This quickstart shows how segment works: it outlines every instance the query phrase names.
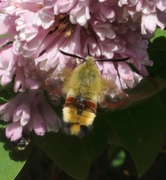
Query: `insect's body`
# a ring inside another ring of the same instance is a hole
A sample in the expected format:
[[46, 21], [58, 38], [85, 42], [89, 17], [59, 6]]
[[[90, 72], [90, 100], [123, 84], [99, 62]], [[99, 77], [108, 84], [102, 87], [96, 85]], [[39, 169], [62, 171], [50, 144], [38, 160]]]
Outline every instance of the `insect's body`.
[[25, 150], [28, 145], [29, 145], [30, 141], [30, 140], [27, 136], [23, 135], [17, 142], [17, 145], [15, 146], [15, 150], [20, 151]]
[[[91, 129], [93, 122], [96, 116], [97, 104], [98, 102], [101, 108], [103, 108], [106, 110], [112, 110], [126, 107], [140, 100], [150, 97], [156, 93], [156, 89], [153, 84], [145, 79], [145, 81], [142, 80], [142, 83], [133, 89], [128, 91], [124, 90], [120, 90], [117, 86], [114, 81], [108, 80], [110, 81], [105, 80], [101, 75], [95, 62], [104, 61], [120, 62], [125, 61], [129, 59], [128, 57], [120, 59], [108, 59], [96, 60], [91, 56], [89, 55], [85, 58], [59, 50], [63, 54], [70, 57], [82, 59], [84, 63], [78, 66], [73, 70], [68, 69], [64, 68], [59, 75], [59, 79], [50, 76], [51, 73], [46, 75], [45, 81], [42, 76], [41, 78], [43, 82], [43, 88], [48, 91], [52, 99], [58, 101], [62, 94], [66, 97], [65, 103], [63, 109], [63, 113], [64, 129], [68, 135], [69, 134], [83, 136]], [[164, 84], [165, 88], [165, 81], [159, 84]], [[24, 142], [20, 145], [24, 146]], [[37, 75], [41, 75], [38, 72]], [[19, 149], [25, 149], [24, 148]]]
[[97, 102], [99, 102], [99, 95], [103, 90], [107, 89], [109, 85], [105, 79], [103, 79], [96, 65], [92, 56], [87, 56], [85, 62], [74, 69], [71, 73], [65, 80], [63, 88], [63, 92], [67, 95], [65, 103], [63, 110], [63, 119], [66, 124], [67, 129], [68, 133], [75, 135], [81, 135], [85, 133], [84, 131], [88, 131], [91, 126], [96, 115], [95, 115], [97, 107]]

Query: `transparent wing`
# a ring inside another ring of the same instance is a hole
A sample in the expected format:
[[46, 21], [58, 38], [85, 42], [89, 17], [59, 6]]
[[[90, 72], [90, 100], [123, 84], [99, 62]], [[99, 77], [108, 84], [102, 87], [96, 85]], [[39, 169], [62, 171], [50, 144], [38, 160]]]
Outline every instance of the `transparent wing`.
[[142, 102], [142, 101], [147, 99], [157, 94], [162, 90], [165, 88], [166, 88], [166, 81], [164, 79], [160, 78], [154, 78], [148, 77], [150, 78], [146, 78], [142, 79], [140, 83], [133, 89], [128, 89], [124, 90], [127, 95], [128, 93], [130, 101], [132, 104], [140, 102]]
[[35, 80], [36, 78], [38, 82], [40, 82], [41, 86], [40, 84], [40, 89], [46, 90], [49, 95], [50, 95], [51, 99], [56, 101], [62, 97], [63, 96], [62, 93], [62, 88], [64, 80], [64, 75], [62, 78], [62, 72], [58, 72], [53, 70], [48, 72], [46, 71], [42, 71], [35, 69], [32, 71], [31, 72], [31, 77], [32, 75]]
[[[121, 92], [115, 88], [116, 89], [112, 89], [112, 88], [106, 92], [104, 100], [100, 103], [99, 102], [99, 107], [100, 107], [106, 110], [112, 110], [124, 108], [138, 104], [144, 100], [145, 100], [151, 97], [159, 92], [163, 89], [166, 88], [166, 82], [164, 79], [158, 78], [145, 78], [141, 80], [141, 82], [135, 87], [136, 88], [123, 90], [123, 92]], [[114, 96], [112, 95], [113, 93], [114, 95]]]
[[51, 97], [51, 99], [56, 101], [62, 97], [63, 96], [62, 91], [63, 80], [59, 79], [54, 79], [48, 78], [47, 81], [44, 81], [43, 86], [43, 87], [48, 93]]

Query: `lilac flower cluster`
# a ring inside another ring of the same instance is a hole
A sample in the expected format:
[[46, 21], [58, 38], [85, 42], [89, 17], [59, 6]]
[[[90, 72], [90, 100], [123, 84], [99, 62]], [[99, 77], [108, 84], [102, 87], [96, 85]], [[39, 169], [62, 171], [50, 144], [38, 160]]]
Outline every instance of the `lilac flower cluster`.
[[[0, 84], [4, 86], [10, 83], [14, 76], [14, 85], [13, 90], [19, 94], [6, 104], [0, 106], [0, 113], [1, 119], [7, 122], [13, 121], [6, 129], [6, 136], [14, 141], [21, 137], [23, 131], [28, 132], [34, 130], [37, 135], [44, 135], [45, 132], [52, 131], [57, 132], [60, 126], [60, 122], [59, 118], [46, 101], [42, 91], [43, 83], [51, 83], [55, 86], [59, 79], [59, 75], [65, 67], [75, 68], [76, 60], [65, 56], [59, 52], [59, 49], [84, 57], [87, 55], [87, 46], [89, 45], [91, 55], [98, 59], [131, 57], [128, 61], [115, 63], [111, 62], [98, 62], [97, 65], [103, 77], [109, 80], [114, 81], [119, 89], [132, 88], [140, 81], [143, 75], [149, 75], [145, 67], [152, 65], [147, 52], [148, 40], [153, 34], [157, 27], [164, 28], [166, 20], [166, 0], [38, 0], [34, 1], [30, 0], [15, 0], [9, 1], [5, 0], [1, 0], [0, 5], [0, 32], [1, 36], [0, 41]], [[133, 71], [127, 63], [132, 63], [135, 68], [137, 68], [140, 74]]]

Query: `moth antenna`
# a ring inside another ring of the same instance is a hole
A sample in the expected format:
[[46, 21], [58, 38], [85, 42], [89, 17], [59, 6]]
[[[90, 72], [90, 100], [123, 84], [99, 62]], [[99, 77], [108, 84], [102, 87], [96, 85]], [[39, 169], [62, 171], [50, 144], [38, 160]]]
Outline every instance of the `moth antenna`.
[[84, 58], [77, 55], [71, 54], [63, 51], [59, 49], [60, 52], [65, 55], [68, 56], [76, 58], [83, 59], [85, 61], [87, 60], [85, 59]]
[[116, 59], [99, 59], [94, 61], [101, 61], [99, 62], [103, 61], [107, 61], [118, 62], [128, 61], [127, 60], [131, 58], [127, 57], [126, 58]]

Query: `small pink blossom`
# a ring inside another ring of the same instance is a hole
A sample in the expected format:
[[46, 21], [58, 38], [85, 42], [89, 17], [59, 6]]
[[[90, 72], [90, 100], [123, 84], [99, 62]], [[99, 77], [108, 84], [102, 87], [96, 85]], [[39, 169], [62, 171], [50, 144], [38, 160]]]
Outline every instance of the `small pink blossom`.
[[130, 67], [125, 63], [123, 62], [119, 62], [118, 65], [118, 71], [120, 75], [120, 78], [122, 89], [125, 89], [135, 87], [135, 86], [142, 78], [143, 77], [138, 74], [132, 71]]
[[16, 29], [19, 33], [19, 36], [14, 38], [19, 39], [22, 41], [26, 41], [29, 42], [31, 40], [36, 36], [38, 32], [38, 28], [36, 24], [32, 24], [33, 19], [34, 19], [35, 14], [36, 13], [27, 11], [23, 11], [16, 15], [20, 17], [15, 21], [16, 25]]
[[[142, 18], [142, 25], [141, 23], [142, 34], [146, 34], [146, 31], [150, 31], [148, 32], [153, 33], [156, 29], [158, 25], [161, 29], [164, 29], [165, 25], [161, 22], [159, 20], [157, 16], [157, 14], [151, 14], [149, 15], [143, 15]], [[152, 22], [154, 23], [151, 23]]]
[[32, 117], [33, 127], [35, 128], [33, 128], [36, 134], [41, 136], [45, 134], [46, 126], [45, 127], [45, 122], [40, 112], [39, 111], [38, 107], [37, 106], [33, 106], [32, 109]]
[[35, 17], [34, 15], [32, 23], [35, 25], [43, 27], [43, 29], [48, 29], [54, 22], [54, 15], [53, 11], [51, 11], [47, 9], [43, 9], [45, 8], [42, 9], [36, 13], [35, 12]]
[[13, 54], [12, 50], [12, 46], [10, 45], [0, 50], [0, 82], [2, 86], [4, 86], [11, 82], [12, 80], [13, 75], [15, 74], [16, 68], [16, 63], [18, 58], [17, 56]]
[[114, 39], [116, 35], [112, 28], [110, 23], [107, 23], [96, 21], [94, 22], [93, 23], [94, 31], [95, 31], [97, 35], [100, 39], [102, 41], [106, 40], [105, 39], [105, 38]]
[[6, 129], [6, 137], [11, 139], [11, 141], [15, 141], [21, 138], [22, 136], [23, 127], [21, 126], [19, 122], [14, 122], [10, 124]]
[[12, 118], [14, 111], [22, 101], [24, 99], [25, 95], [25, 93], [20, 93], [11, 100], [5, 104], [1, 105], [0, 106], [0, 118], [6, 122], [10, 121]]
[[26, 92], [18, 94], [17, 96], [7, 103], [3, 105], [0, 105], [0, 113], [1, 119], [2, 119], [7, 122], [12, 120], [12, 122], [6, 129], [6, 136], [12, 140], [10, 141], [15, 141], [21, 137], [23, 132], [29, 133], [33, 130], [38, 135], [44, 135], [46, 131], [47, 132], [52, 131], [56, 132], [59, 130], [60, 124], [60, 120], [59, 118], [46, 101], [42, 93], [35, 92], [31, 91], [27, 92]]
[[[60, 119], [50, 107], [48, 103], [44, 97], [43, 94], [41, 97], [40, 95], [41, 102], [39, 107], [42, 113], [43, 118], [45, 119], [47, 132], [51, 131], [56, 132], [59, 130], [59, 125], [61, 125], [60, 123]], [[54, 121], [51, 119], [55, 119]]]

